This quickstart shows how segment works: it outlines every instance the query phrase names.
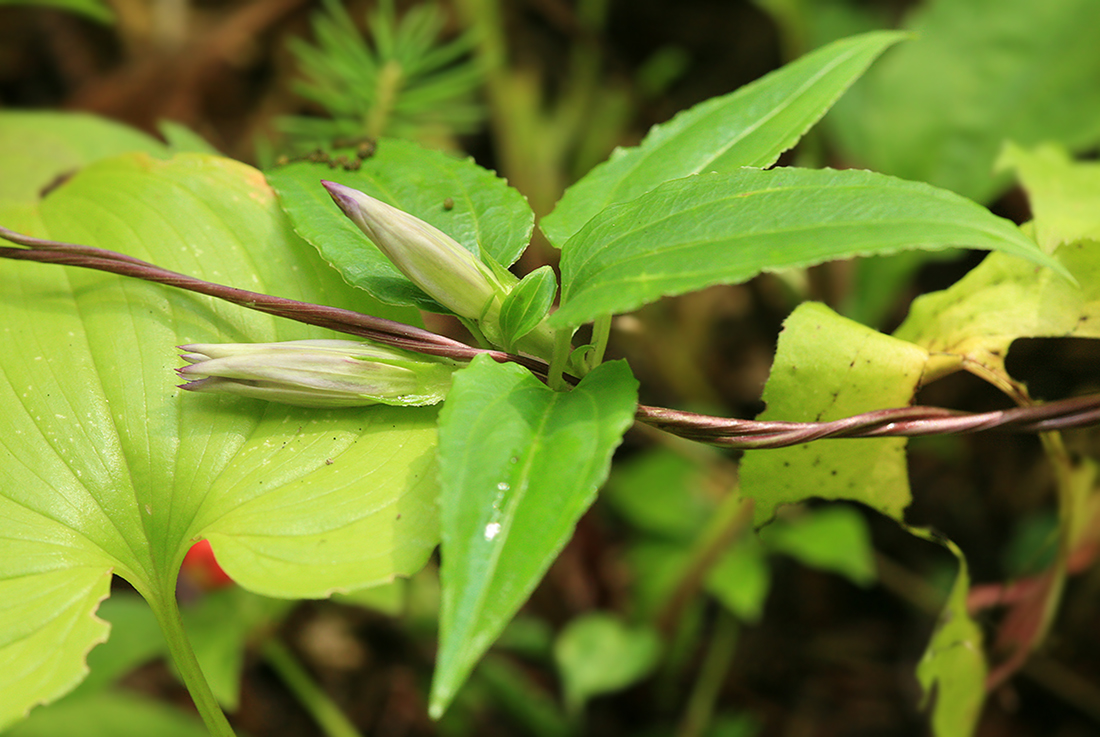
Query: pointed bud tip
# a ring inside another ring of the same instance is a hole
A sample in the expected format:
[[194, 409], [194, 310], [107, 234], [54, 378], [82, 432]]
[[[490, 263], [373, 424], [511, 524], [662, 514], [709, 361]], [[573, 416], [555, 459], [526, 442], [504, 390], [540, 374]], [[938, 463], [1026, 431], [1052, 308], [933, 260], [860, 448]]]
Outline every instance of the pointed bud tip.
[[357, 207], [355, 199], [356, 190], [338, 183], [325, 180], [321, 180], [321, 184], [330, 195], [330, 196], [340, 209], [350, 216]]

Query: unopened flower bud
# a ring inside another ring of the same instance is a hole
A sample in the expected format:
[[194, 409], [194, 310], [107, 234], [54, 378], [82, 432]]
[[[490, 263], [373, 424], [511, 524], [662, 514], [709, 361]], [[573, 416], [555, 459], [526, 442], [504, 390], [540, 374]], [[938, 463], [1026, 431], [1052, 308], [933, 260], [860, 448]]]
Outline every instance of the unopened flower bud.
[[489, 267], [449, 236], [426, 222], [350, 187], [327, 181], [321, 182], [338, 206], [400, 271], [429, 296], [460, 317], [477, 321], [482, 319], [507, 291]]
[[339, 340], [304, 340], [275, 343], [237, 344], [196, 344], [180, 346], [183, 359], [192, 364], [176, 370], [180, 377], [190, 380], [180, 387], [192, 391], [224, 392], [288, 404], [311, 407], [347, 407], [380, 404], [407, 406], [435, 404], [443, 400], [450, 386], [452, 372], [464, 365], [448, 359], [409, 352], [359, 341]]

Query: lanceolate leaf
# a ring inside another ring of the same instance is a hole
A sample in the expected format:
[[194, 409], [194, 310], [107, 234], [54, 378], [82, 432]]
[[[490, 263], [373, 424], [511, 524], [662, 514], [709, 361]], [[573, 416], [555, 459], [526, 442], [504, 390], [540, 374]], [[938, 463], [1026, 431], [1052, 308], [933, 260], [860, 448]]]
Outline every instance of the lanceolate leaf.
[[767, 167], [774, 163], [782, 152], [792, 147], [886, 48], [905, 37], [902, 33], [881, 31], [837, 41], [798, 60], [730, 94], [705, 101], [652, 130], [638, 147], [618, 150], [606, 161], [568, 189], [554, 211], [539, 224], [551, 242], [560, 247], [595, 215], [613, 204], [629, 201], [667, 181], [704, 172], [731, 172], [743, 167]]
[[[154, 605], [170, 599], [181, 560], [194, 539], [208, 536], [222, 566], [235, 580], [256, 591], [282, 597], [316, 596], [382, 581], [419, 568], [437, 540], [434, 409], [377, 407], [360, 410], [309, 411], [232, 397], [184, 394], [176, 388], [177, 345], [190, 342], [267, 341], [327, 337], [333, 334], [166, 287], [81, 269], [6, 261], [0, 264], [0, 440], [0, 694], [0, 726], [72, 688], [82, 677], [84, 655], [106, 632], [92, 612], [108, 591], [111, 570], [125, 578]], [[42, 236], [119, 250], [185, 273], [260, 291], [404, 319], [416, 319], [408, 311], [385, 308], [347, 285], [291, 232], [260, 172], [232, 161], [205, 155], [184, 155], [163, 163], [138, 153], [90, 165], [41, 202]]]
[[346, 281], [388, 304], [413, 305], [435, 312], [447, 312], [404, 277], [368, 239], [337, 208], [319, 182], [324, 179], [352, 187], [424, 220], [447, 234], [477, 256], [486, 255], [505, 267], [513, 264], [529, 243], [534, 217], [523, 196], [491, 172], [478, 166], [470, 159], [461, 159], [402, 140], [382, 139], [371, 157], [363, 160], [359, 171], [349, 171], [320, 164], [296, 163], [274, 169], [266, 173], [297, 233], [311, 243], [344, 277]]
[[627, 312], [664, 296], [681, 294], [715, 284], [742, 282], [763, 271], [814, 264], [827, 260], [917, 248], [933, 250], [954, 246], [999, 250], [1047, 266], [1061, 267], [1009, 222], [995, 216], [977, 204], [941, 189], [865, 171], [789, 169], [744, 169], [732, 174], [699, 175], [670, 182], [635, 200], [601, 212], [564, 246], [561, 264], [563, 289], [561, 309], [550, 318], [551, 326], [577, 326], [602, 314]]
[[632, 421], [636, 403], [637, 384], [624, 362], [609, 362], [595, 368], [573, 391], [554, 393], [523, 368], [510, 364], [498, 364], [483, 356], [455, 375], [454, 385], [440, 416], [440, 459], [442, 484], [442, 600], [440, 644], [429, 709], [436, 717], [443, 712], [475, 664], [534, 589], [555, 557], [571, 536], [575, 523], [592, 502], [608, 472], [611, 456]]

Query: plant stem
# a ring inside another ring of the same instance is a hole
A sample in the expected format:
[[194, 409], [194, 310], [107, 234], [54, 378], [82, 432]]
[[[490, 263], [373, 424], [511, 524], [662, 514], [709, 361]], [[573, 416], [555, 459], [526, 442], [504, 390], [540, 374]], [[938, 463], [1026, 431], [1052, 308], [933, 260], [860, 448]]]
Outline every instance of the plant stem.
[[164, 589], [173, 593], [165, 597], [145, 596], [153, 611], [167, 643], [170, 655], [207, 729], [213, 737], [236, 737], [234, 732], [216, 699], [204, 675], [184, 630], [179, 608], [174, 594], [174, 585]]
[[555, 343], [548, 374], [548, 386], [558, 392], [565, 389], [567, 385], [563, 376], [565, 367], [568, 362], [571, 350], [572, 328], [563, 328], [556, 331], [555, 336]]
[[677, 737], [698, 737], [706, 732], [713, 716], [714, 707], [732, 660], [738, 637], [738, 621], [728, 612], [724, 610], [718, 614], [704, 660], [677, 733]]
[[301, 703], [310, 713], [327, 737], [361, 737], [361, 734], [328, 695], [315, 682], [289, 649], [277, 638], [272, 637], [266, 640], [262, 648], [263, 656]]
[[673, 633], [685, 609], [703, 586], [707, 574], [729, 546], [751, 523], [754, 506], [753, 502], [742, 498], [738, 488], [734, 488], [726, 496], [715, 511], [708, 526], [697, 539], [679, 582], [657, 615], [656, 622], [658, 629], [668, 637]]
[[611, 314], [599, 316], [594, 323], [593, 328], [592, 341], [594, 345], [594, 349], [590, 355], [587, 362], [587, 366], [589, 371], [602, 363], [609, 339], [612, 318]]

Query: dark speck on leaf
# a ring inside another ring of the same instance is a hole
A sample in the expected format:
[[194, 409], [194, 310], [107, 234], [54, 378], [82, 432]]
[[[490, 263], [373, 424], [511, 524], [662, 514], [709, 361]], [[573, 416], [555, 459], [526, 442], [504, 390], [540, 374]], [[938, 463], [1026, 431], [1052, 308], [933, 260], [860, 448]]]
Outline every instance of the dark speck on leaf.
[[62, 173], [56, 176], [39, 191], [39, 197], [44, 198], [53, 191], [64, 184], [78, 172], [75, 168]]
[[454, 207], [454, 200], [450, 197], [446, 197], [443, 202], [443, 206], [444, 210], [451, 211]]

